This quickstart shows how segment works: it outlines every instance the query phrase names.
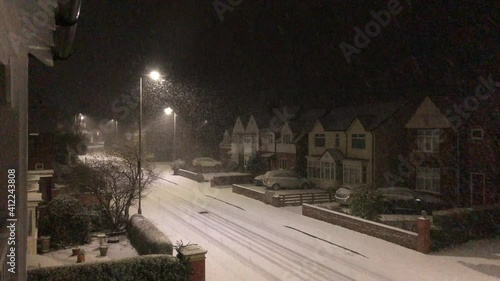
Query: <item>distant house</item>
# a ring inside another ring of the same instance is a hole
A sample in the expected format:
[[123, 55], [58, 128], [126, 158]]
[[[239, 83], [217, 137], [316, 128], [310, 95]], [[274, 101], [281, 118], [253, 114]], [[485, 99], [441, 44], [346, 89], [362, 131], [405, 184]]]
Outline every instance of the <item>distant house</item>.
[[378, 187], [388, 186], [387, 175], [391, 173], [397, 173], [396, 159], [406, 148], [406, 140], [404, 134], [404, 127], [414, 107], [414, 102], [395, 102], [393, 103], [383, 103], [335, 108], [327, 115], [318, 119], [309, 134], [309, 146], [307, 160], [307, 173], [309, 178], [322, 188], [336, 188], [343, 184], [350, 185], [368, 185]]
[[223, 139], [219, 144], [219, 160], [225, 163], [229, 162], [231, 159], [231, 130], [225, 130], [224, 132]]
[[[325, 113], [325, 110], [313, 110], [301, 112], [299, 107], [287, 107], [275, 112], [271, 115], [267, 113], [255, 113], [238, 117], [230, 134], [226, 131], [223, 139], [219, 146], [221, 158], [223, 158], [222, 154], [229, 154], [231, 160], [247, 168], [249, 160], [257, 158], [264, 170], [298, 168], [300, 159], [305, 159], [307, 152], [307, 134], [317, 118]], [[226, 152], [229, 146], [227, 144], [230, 140], [231, 146], [230, 152]]]
[[499, 182], [498, 163], [499, 154], [498, 131], [499, 120], [498, 101], [497, 96], [491, 96], [490, 100], [477, 104], [473, 107], [465, 104], [465, 99], [445, 97], [430, 96], [425, 98], [406, 125], [408, 136], [410, 159], [415, 167], [411, 170], [409, 182], [412, 188], [440, 195], [456, 205], [467, 206], [492, 204], [499, 202], [498, 186]]

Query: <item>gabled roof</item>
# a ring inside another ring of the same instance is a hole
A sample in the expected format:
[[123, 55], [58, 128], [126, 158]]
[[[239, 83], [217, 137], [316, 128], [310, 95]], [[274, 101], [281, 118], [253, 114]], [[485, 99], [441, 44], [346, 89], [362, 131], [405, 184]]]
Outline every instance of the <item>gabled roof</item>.
[[356, 106], [351, 106], [335, 108], [327, 115], [319, 119], [325, 131], [346, 131], [356, 117], [359, 119], [367, 131], [372, 131], [386, 120], [399, 109], [404, 106], [406, 102], [394, 102], [390, 103], [385, 103], [367, 104]]
[[296, 118], [289, 121], [288, 124], [293, 133], [297, 133], [304, 132], [308, 132], [311, 130], [315, 123], [318, 118], [320, 118], [326, 114], [328, 112], [324, 109], [311, 109], [313, 110], [309, 110], [300, 112]]
[[320, 158], [321, 158], [327, 153], [329, 153], [332, 157], [333, 159], [337, 161], [341, 161], [347, 158], [345, 156], [339, 149], [326, 149], [324, 153], [322, 154]]

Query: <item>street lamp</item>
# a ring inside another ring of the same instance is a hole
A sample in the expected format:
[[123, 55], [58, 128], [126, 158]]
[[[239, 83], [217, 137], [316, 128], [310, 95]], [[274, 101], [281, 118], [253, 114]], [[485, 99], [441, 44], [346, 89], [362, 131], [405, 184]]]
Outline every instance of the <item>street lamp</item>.
[[[143, 88], [142, 86], [143, 82], [143, 78], [141, 74], [139, 81], [140, 86], [139, 109], [140, 112], [139, 117], [139, 147], [138, 168], [139, 190], [138, 214], [142, 214], [141, 201], [141, 195], [142, 173], [142, 167], [141, 163], [142, 159], [142, 104]], [[161, 74], [157, 71], [151, 71], [148, 76], [152, 79], [152, 80], [157, 81], [161, 78]]]
[[167, 115], [171, 115], [173, 114], [173, 152], [173, 161], [177, 160], [176, 159], [176, 118], [177, 114], [174, 112], [172, 108], [168, 107], [164, 109], [165, 114]]

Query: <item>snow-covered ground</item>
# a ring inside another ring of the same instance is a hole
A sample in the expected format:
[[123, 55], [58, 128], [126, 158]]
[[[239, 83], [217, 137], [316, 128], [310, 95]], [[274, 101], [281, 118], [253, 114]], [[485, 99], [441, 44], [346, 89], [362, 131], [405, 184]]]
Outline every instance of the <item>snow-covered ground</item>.
[[429, 255], [422, 254], [382, 240], [300, 215], [300, 207], [276, 208], [246, 197], [232, 193], [231, 188], [210, 188], [208, 183], [199, 183], [165, 172], [149, 194], [143, 198], [142, 210], [144, 215], [154, 223], [174, 242], [179, 241], [196, 243], [208, 250], [206, 265], [208, 281], [259, 280], [379, 280], [477, 281], [498, 280], [500, 276], [500, 240], [485, 240], [467, 244], [462, 247]]

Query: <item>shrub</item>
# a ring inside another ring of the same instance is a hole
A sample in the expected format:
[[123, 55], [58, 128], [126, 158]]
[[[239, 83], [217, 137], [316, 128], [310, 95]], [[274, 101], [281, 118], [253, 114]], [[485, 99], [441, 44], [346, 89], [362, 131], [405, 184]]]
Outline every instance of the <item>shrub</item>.
[[186, 165], [185, 166], [185, 161], [178, 159], [176, 160], [172, 163], [172, 169], [174, 172], [174, 174], [177, 174], [179, 169], [184, 169]]
[[453, 209], [433, 212], [433, 222], [435, 227], [431, 232], [432, 241], [434, 250], [466, 242], [473, 239], [477, 239], [494, 237], [500, 234], [500, 205], [493, 205], [491, 206], [484, 206], [472, 208]]
[[362, 218], [374, 221], [380, 221], [380, 215], [383, 209], [383, 198], [381, 193], [377, 191], [369, 191], [365, 192], [361, 191], [353, 194], [351, 206], [351, 214]]
[[130, 219], [130, 223], [128, 231], [129, 238], [132, 245], [137, 251], [140, 255], [159, 254], [167, 254], [172, 255], [173, 251], [173, 245], [169, 239], [154, 225], [141, 215], [135, 213]]
[[88, 242], [91, 227], [88, 213], [86, 208], [75, 198], [69, 195], [61, 195], [52, 200], [48, 205], [43, 219], [40, 223], [41, 235], [50, 235], [53, 243], [62, 246], [67, 246], [77, 244], [83, 244]]
[[184, 259], [178, 259], [168, 255], [149, 255], [137, 257], [96, 263], [85, 263], [63, 266], [39, 268], [28, 271], [28, 280], [33, 281], [65, 281], [69, 280], [76, 281], [99, 280], [116, 280], [125, 281], [129, 280], [154, 281], [168, 281], [189, 280], [191, 273], [190, 263]]

